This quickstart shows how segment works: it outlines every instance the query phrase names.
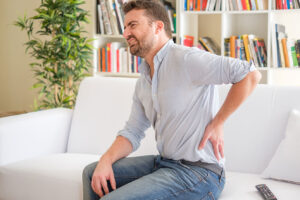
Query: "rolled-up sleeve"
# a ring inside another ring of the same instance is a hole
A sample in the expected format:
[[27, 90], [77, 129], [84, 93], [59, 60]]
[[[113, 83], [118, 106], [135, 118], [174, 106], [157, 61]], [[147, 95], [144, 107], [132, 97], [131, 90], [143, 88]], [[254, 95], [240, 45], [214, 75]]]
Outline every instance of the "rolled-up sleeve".
[[253, 62], [241, 61], [243, 60], [233, 58], [216, 55], [196, 48], [192, 48], [186, 53], [184, 58], [187, 64], [186, 68], [190, 79], [195, 85], [216, 84], [223, 84], [236, 83], [240, 81], [250, 72], [256, 70], [255, 66], [254, 66]]
[[133, 148], [132, 152], [136, 151], [139, 147], [140, 146], [140, 142], [145, 136], [145, 130], [150, 127], [151, 123], [150, 122], [146, 117], [144, 108], [137, 94], [138, 90], [136, 86], [135, 91], [133, 97], [133, 101], [130, 115], [128, 120], [126, 123], [124, 128], [118, 132], [117, 136], [118, 135], [122, 136], [128, 139], [131, 143]]

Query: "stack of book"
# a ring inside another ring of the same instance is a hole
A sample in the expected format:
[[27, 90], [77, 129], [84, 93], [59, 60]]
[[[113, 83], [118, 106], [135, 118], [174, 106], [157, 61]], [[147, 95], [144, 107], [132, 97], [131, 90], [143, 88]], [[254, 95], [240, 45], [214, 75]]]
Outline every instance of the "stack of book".
[[299, 9], [300, 7], [300, 0], [275, 0], [272, 2], [276, 4], [275, 5], [274, 7], [277, 9]]
[[225, 38], [224, 45], [225, 50], [224, 54], [225, 56], [229, 56], [234, 58], [238, 58], [242, 60], [246, 60], [248, 61], [252, 60], [257, 67], [267, 67], [267, 53], [265, 44], [264, 39], [259, 38], [252, 34], [246, 35], [248, 34], [243, 34], [245, 35], [236, 36], [232, 36], [228, 38]]
[[[96, 13], [96, 30], [97, 34], [116, 35], [122, 35], [124, 31], [124, 13], [122, 9], [122, 7], [124, 0], [97, 0], [96, 3], [97, 12]], [[176, 14], [175, 10], [170, 3], [166, 1], [162, 1], [164, 4], [168, 14], [170, 20], [170, 24], [172, 32], [176, 33]]]
[[237, 11], [254, 10], [267, 10], [268, 8], [268, 0], [225, 0], [225, 10], [230, 11]]
[[293, 67], [299, 67], [300, 65], [300, 40], [298, 40], [290, 39], [285, 31], [285, 26], [281, 24], [275, 24], [273, 34], [273, 39], [272, 43], [273, 47], [273, 62], [275, 67], [284, 67], [288, 68]]
[[189, 11], [221, 11], [222, 9], [222, 0], [184, 0], [184, 10]]
[[102, 47], [98, 48], [98, 71], [101, 72], [123, 73], [138, 73], [139, 71], [139, 66], [142, 62], [142, 58], [135, 56], [131, 55], [128, 47], [127, 46], [126, 48], [124, 43], [116, 42], [106, 43], [105, 47]]

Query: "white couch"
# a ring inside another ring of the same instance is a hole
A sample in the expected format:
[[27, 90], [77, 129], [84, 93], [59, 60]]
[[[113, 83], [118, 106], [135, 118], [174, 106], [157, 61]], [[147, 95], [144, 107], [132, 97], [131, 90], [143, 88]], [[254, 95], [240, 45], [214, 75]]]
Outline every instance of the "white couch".
[[[61, 108], [8, 117], [0, 119], [0, 200], [82, 200], [82, 184], [81, 177], [83, 168], [90, 163], [98, 160], [100, 156], [110, 145], [114, 139], [118, 130], [122, 129], [129, 115], [131, 106], [133, 93], [136, 79], [122, 78], [111, 78], [91, 77], [82, 81], [74, 111]], [[300, 109], [300, 87], [280, 87], [259, 85], [252, 95], [243, 104], [228, 120], [225, 125], [225, 149], [227, 176], [225, 188], [220, 198], [222, 200], [254, 200], [262, 199], [254, 186], [261, 183], [266, 183], [280, 200], [300, 199], [300, 186], [261, 178], [260, 174], [266, 167], [283, 136], [289, 112], [293, 108]], [[153, 130], [149, 128], [139, 150], [132, 155], [157, 154]], [[231, 86], [220, 86], [220, 103], [222, 103], [230, 87]]]

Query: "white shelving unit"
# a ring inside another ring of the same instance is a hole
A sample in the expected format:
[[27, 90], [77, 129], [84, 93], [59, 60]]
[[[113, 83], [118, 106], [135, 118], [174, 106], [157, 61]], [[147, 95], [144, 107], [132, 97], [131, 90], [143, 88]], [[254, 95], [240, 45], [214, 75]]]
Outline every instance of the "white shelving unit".
[[[300, 85], [300, 68], [275, 68], [272, 62], [272, 34], [274, 23], [280, 23], [286, 25], [286, 33], [288, 34], [289, 38], [300, 39], [300, 28], [298, 20], [300, 17], [300, 9], [288, 10], [275, 10], [272, 6], [272, 0], [268, 0], [268, 10], [246, 11], [225, 11], [224, 4], [222, 7], [222, 11], [184, 11], [184, 0], [169, 0], [176, 8], [176, 34], [172, 34], [176, 39], [176, 43], [181, 44], [184, 35], [190, 35], [194, 36], [194, 45], [198, 44], [196, 39], [200, 36], [208, 36], [214, 39], [221, 48], [221, 54], [224, 55], [224, 38], [227, 38], [233, 35], [252, 34], [264, 39], [266, 45], [268, 56], [268, 67], [258, 68], [261, 72], [263, 76], [261, 83], [269, 84], [288, 85]], [[125, 42], [122, 36], [97, 35], [95, 30], [94, 32], [97, 39], [95, 42], [95, 47], [98, 47], [112, 41], [116, 41]], [[138, 77], [138, 74], [100, 73], [94, 73], [99, 75], [112, 76]], [[94, 59], [95, 66], [97, 62], [97, 54], [95, 50]], [[95, 72], [97, 68], [95, 67]]]

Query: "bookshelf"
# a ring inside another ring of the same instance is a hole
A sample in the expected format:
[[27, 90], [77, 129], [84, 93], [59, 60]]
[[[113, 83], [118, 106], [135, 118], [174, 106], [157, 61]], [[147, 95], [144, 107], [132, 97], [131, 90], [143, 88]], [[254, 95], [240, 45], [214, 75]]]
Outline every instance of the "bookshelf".
[[[300, 68], [279, 68], [274, 66], [272, 49], [273, 41], [273, 27], [275, 23], [285, 24], [286, 28], [286, 32], [290, 38], [300, 39], [300, 28], [297, 24], [297, 19], [300, 19], [300, 9], [280, 10], [275, 10], [275, 0], [263, 0], [267, 6], [267, 8], [263, 10], [253, 10], [247, 11], [231, 10], [229, 11], [224, 2], [220, 11], [188, 11], [184, 9], [184, 0], [168, 0], [176, 10], [176, 33], [172, 34], [177, 44], [183, 44], [183, 39], [185, 35], [190, 35], [194, 37], [194, 45], [197, 46], [197, 38], [207, 36], [211, 37], [221, 48], [221, 55], [224, 55], [224, 39], [233, 35], [252, 34], [264, 39], [267, 51], [267, 67], [257, 67], [263, 76], [261, 83], [266, 84], [291, 85], [300, 85], [300, 82], [297, 77], [300, 77]], [[94, 43], [95, 47], [102, 46], [109, 42], [116, 41], [126, 43], [122, 36], [96, 34], [95, 27], [94, 29], [94, 35], [96, 39]], [[94, 56], [95, 74], [104, 76], [125, 77], [139, 77], [138, 73], [131, 74], [129, 73], [109, 73], [97, 72], [97, 52], [95, 49]]]

